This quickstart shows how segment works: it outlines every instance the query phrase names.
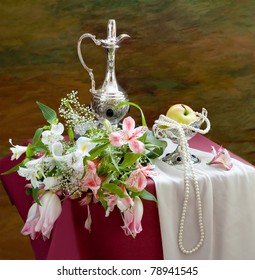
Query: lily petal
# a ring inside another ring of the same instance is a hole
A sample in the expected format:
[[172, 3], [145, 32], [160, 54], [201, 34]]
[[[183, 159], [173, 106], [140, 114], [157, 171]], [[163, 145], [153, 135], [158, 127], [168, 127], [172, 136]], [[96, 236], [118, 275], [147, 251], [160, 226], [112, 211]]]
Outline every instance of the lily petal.
[[128, 137], [131, 137], [133, 133], [135, 126], [135, 122], [133, 118], [132, 117], [128, 117], [124, 119], [123, 122], [123, 129], [128, 135]]
[[206, 164], [210, 165], [215, 164], [219, 164], [223, 166], [226, 170], [230, 170], [233, 166], [229, 152], [224, 148], [222, 147], [219, 148], [217, 152], [213, 145], [212, 148], [212, 153], [214, 156], [212, 160]]
[[27, 149], [27, 146], [13, 145], [12, 140], [13, 139], [9, 139], [9, 143], [14, 147], [11, 147], [10, 149], [12, 153], [12, 155], [11, 160], [17, 159], [15, 160], [19, 159], [21, 155], [25, 153]]
[[141, 232], [142, 231], [142, 227], [141, 222], [143, 215], [143, 205], [141, 200], [137, 195], [134, 199], [134, 206], [124, 212], [124, 226], [122, 226], [122, 228], [124, 231], [126, 235], [131, 235], [135, 238], [136, 234]]
[[139, 169], [136, 170], [132, 172], [127, 180], [127, 188], [134, 191], [141, 191], [145, 188], [147, 184], [147, 180], [145, 176], [141, 170]]
[[144, 144], [140, 141], [136, 139], [131, 139], [133, 140], [128, 141], [128, 144], [131, 151], [135, 153], [142, 153], [144, 150]]
[[91, 139], [86, 137], [79, 137], [76, 142], [76, 144], [77, 150], [81, 151], [83, 157], [84, 156], [89, 156], [90, 154], [89, 155], [90, 150], [92, 150], [96, 145], [96, 143], [91, 142]]
[[63, 124], [59, 122], [59, 123], [55, 125], [55, 124], [52, 125], [51, 130], [54, 134], [61, 135], [64, 131], [64, 126]]
[[50, 192], [45, 192], [41, 199], [40, 200], [41, 206], [39, 206], [40, 216], [40, 217], [36, 225], [35, 230], [37, 232], [42, 232], [43, 237], [45, 238], [49, 238], [54, 224], [55, 222], [58, 218], [61, 213], [62, 209], [61, 204], [59, 197], [55, 194]]
[[120, 130], [119, 132], [114, 132], [109, 135], [109, 140], [111, 145], [116, 147], [120, 147], [124, 145], [125, 143], [124, 139], [123, 134]]
[[90, 208], [88, 204], [87, 207], [87, 211], [88, 215], [86, 220], [84, 226], [90, 233], [91, 231], [92, 217], [91, 218]]
[[22, 229], [21, 232], [23, 235], [30, 235], [31, 239], [33, 240], [37, 237], [38, 233], [35, 230], [35, 228], [40, 216], [39, 213], [39, 206], [37, 203], [33, 203], [29, 210], [25, 224]]

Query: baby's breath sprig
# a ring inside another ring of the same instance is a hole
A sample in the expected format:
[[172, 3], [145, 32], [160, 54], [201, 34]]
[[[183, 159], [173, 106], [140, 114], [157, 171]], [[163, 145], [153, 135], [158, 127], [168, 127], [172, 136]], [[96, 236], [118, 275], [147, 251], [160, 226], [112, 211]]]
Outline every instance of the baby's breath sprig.
[[67, 127], [75, 129], [74, 128], [79, 126], [85, 123], [89, 123], [93, 124], [95, 119], [95, 114], [93, 110], [88, 106], [84, 105], [81, 105], [78, 99], [78, 96], [76, 96], [78, 92], [76, 91], [72, 91], [71, 93], [67, 94], [67, 97], [61, 99], [61, 103], [59, 109], [59, 113], [60, 117], [64, 118]]

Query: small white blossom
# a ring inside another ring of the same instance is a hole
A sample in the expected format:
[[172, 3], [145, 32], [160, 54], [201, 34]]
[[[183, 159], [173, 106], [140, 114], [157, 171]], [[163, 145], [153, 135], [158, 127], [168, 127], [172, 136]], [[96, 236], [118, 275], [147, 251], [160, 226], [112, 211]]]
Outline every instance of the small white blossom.
[[91, 155], [89, 153], [96, 145], [97, 144], [90, 141], [92, 140], [86, 137], [79, 137], [77, 141], [76, 140], [76, 144], [77, 150], [81, 152], [82, 154], [82, 156], [87, 156]]
[[52, 149], [52, 145], [56, 142], [63, 140], [64, 136], [63, 138], [62, 134], [64, 131], [64, 127], [62, 123], [59, 123], [56, 125], [53, 124], [50, 130], [47, 130], [43, 131], [42, 136], [42, 142], [47, 145], [48, 145], [50, 150]]
[[18, 174], [23, 177], [24, 177], [28, 180], [30, 180], [33, 187], [38, 188], [39, 188], [40, 184], [40, 180], [44, 173], [43, 168], [43, 157], [37, 159], [33, 159], [29, 161], [25, 164], [25, 167], [19, 167]]
[[113, 131], [112, 126], [109, 120], [108, 119], [104, 119], [103, 123], [104, 127], [108, 133], [112, 133]]
[[62, 178], [62, 176], [56, 176], [54, 177], [49, 177], [45, 178], [43, 182], [45, 186], [44, 189], [46, 190], [53, 189], [58, 186], [59, 186], [60, 182]]
[[9, 143], [14, 147], [11, 147], [10, 149], [12, 153], [11, 160], [17, 159], [16, 160], [20, 158], [20, 156], [26, 152], [27, 148], [27, 146], [13, 145], [12, 140], [13, 139], [9, 139]]

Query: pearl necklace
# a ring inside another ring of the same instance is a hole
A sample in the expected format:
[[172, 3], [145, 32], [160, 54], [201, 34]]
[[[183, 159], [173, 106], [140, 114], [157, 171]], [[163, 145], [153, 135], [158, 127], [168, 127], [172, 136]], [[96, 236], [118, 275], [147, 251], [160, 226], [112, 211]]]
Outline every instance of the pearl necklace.
[[[207, 126], [204, 130], [190, 125], [181, 124], [161, 114], [159, 120], [155, 121], [156, 126], [166, 126], [177, 129], [179, 134], [179, 144], [181, 148], [180, 152], [182, 156], [184, 164], [184, 199], [181, 213], [181, 217], [179, 225], [178, 240], [178, 245], [181, 252], [188, 255], [193, 253], [197, 251], [203, 244], [205, 236], [203, 220], [203, 214], [201, 198], [200, 194], [200, 190], [198, 182], [190, 156], [188, 148], [189, 148], [188, 142], [185, 135], [185, 131], [190, 130], [195, 133], [199, 133], [203, 134], [207, 133], [210, 129], [210, 123], [208, 119], [205, 114], [197, 113], [196, 114], [203, 122], [205, 121]], [[198, 243], [190, 250], [185, 249], [183, 244], [184, 228], [187, 210], [188, 203], [190, 192], [190, 180], [188, 174], [190, 170], [192, 178], [195, 193], [198, 221], [200, 236]]]

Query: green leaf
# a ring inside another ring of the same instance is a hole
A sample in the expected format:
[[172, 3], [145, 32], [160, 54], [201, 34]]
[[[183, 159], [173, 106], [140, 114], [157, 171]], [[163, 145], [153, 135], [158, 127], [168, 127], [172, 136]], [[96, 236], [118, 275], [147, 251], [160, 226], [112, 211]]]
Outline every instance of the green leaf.
[[[111, 161], [113, 165], [112, 165], [118, 173], [120, 172], [118, 164], [114, 158], [111, 152], [109, 153], [110, 159]], [[110, 148], [109, 150], [111, 150]]]
[[71, 142], [75, 141], [74, 140], [74, 133], [72, 127], [68, 127], [68, 135]]
[[105, 190], [110, 191], [108, 192], [113, 193], [117, 195], [121, 198], [125, 198], [128, 196], [126, 195], [125, 195], [119, 186], [113, 183], [106, 183], [102, 185], [102, 188]]
[[146, 154], [146, 156], [152, 159], [157, 158], [162, 155], [164, 151], [167, 146], [167, 145], [166, 141], [161, 140], [154, 137], [152, 132], [151, 131], [147, 131], [147, 137], [146, 141], [147, 145], [145, 143], [145, 148], [150, 150], [150, 152]]
[[143, 191], [139, 193], [139, 196], [142, 198], [146, 200], [150, 200], [156, 202], [157, 204], [157, 200], [155, 196], [149, 192], [144, 189]]
[[26, 188], [25, 191], [26, 195], [32, 195], [32, 188]]
[[105, 199], [105, 195], [102, 189], [103, 188], [100, 188], [97, 194], [98, 194], [99, 200], [106, 211], [107, 207], [107, 203]]
[[159, 157], [163, 154], [164, 150], [163, 148], [158, 146], [154, 146], [154, 148], [152, 149], [147, 153], [146, 154], [147, 157], [151, 159], [155, 159]]
[[142, 154], [129, 152], [127, 153], [126, 153], [123, 161], [120, 165], [121, 169], [122, 168], [128, 167], [134, 164], [140, 156]]
[[147, 125], [144, 114], [140, 106], [135, 103], [131, 102], [123, 102], [119, 103], [119, 104], [115, 106], [117, 108], [125, 105], [129, 105], [134, 107], [140, 110], [142, 122], [142, 126], [148, 127], [147, 126]]
[[32, 196], [35, 202], [39, 204], [40, 206], [41, 204], [38, 197], [38, 193], [39, 189], [38, 188], [34, 188], [33, 185], [31, 191], [32, 189]]
[[35, 154], [37, 152], [48, 152], [48, 147], [40, 141], [38, 141], [36, 145], [34, 146], [34, 150]]
[[45, 119], [46, 119], [48, 123], [52, 124], [56, 122], [57, 118], [57, 115], [55, 111], [49, 107], [40, 102], [36, 101], [38, 102], [36, 102], [38, 106], [41, 110]]
[[107, 175], [109, 171], [110, 164], [109, 163], [109, 158], [108, 156], [104, 156], [102, 160], [100, 162], [97, 168], [97, 174], [98, 176]]
[[43, 128], [38, 128], [35, 133], [32, 141], [33, 145], [37, 145], [36, 144], [39, 140], [43, 131]]
[[94, 143], [107, 142], [109, 143], [109, 139], [107, 138], [102, 138], [98, 139], [91, 139], [91, 142]]
[[92, 160], [102, 152], [108, 147], [108, 143], [107, 143], [97, 146], [94, 148], [89, 152], [90, 156], [89, 157], [85, 157], [84, 160]]
[[97, 170], [96, 171], [98, 176], [103, 176], [101, 175], [107, 174], [108, 170], [108, 167], [104, 165], [100, 164], [97, 168]]
[[35, 155], [35, 149], [33, 145], [32, 144], [28, 144], [26, 152], [26, 156], [30, 158]]

